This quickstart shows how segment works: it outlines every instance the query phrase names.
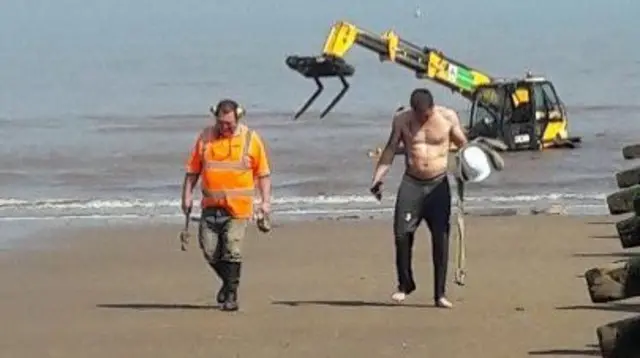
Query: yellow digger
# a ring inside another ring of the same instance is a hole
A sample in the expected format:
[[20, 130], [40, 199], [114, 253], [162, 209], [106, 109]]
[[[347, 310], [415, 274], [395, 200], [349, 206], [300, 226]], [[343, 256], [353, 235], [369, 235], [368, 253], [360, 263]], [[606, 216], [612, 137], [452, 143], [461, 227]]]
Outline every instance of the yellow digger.
[[438, 50], [413, 44], [402, 39], [392, 29], [380, 35], [360, 28], [348, 22], [338, 21], [331, 27], [321, 56], [305, 56], [291, 55], [286, 58], [286, 65], [307, 78], [313, 78], [318, 88], [294, 116], [298, 119], [316, 99], [324, 89], [320, 79], [326, 77], [338, 77], [344, 87], [321, 114], [322, 119], [337, 103], [350, 87], [345, 78], [355, 75], [355, 68], [344, 60], [345, 54], [356, 44], [378, 54], [380, 61], [388, 61], [414, 71], [417, 78], [431, 80], [456, 92], [472, 102], [470, 116], [466, 128], [469, 139], [484, 137], [502, 142], [508, 151], [529, 150], [542, 150], [548, 148], [576, 148], [581, 141], [581, 137], [570, 137], [568, 133], [568, 120], [566, 110], [551, 81], [543, 77], [527, 74], [523, 78], [509, 79], [498, 79], [451, 59]]

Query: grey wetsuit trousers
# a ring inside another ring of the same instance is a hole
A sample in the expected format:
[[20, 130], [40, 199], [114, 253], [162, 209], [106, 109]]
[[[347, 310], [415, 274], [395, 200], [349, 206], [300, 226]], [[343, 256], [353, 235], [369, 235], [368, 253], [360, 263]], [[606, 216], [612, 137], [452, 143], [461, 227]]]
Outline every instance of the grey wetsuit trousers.
[[407, 294], [413, 292], [416, 288], [412, 267], [412, 253], [414, 241], [414, 233], [424, 219], [431, 234], [432, 244], [432, 257], [434, 272], [434, 300], [445, 296], [445, 291], [449, 250], [449, 241], [451, 206], [451, 194], [449, 182], [446, 173], [426, 180], [413, 177], [405, 173], [398, 190], [394, 216], [394, 228], [398, 290]]

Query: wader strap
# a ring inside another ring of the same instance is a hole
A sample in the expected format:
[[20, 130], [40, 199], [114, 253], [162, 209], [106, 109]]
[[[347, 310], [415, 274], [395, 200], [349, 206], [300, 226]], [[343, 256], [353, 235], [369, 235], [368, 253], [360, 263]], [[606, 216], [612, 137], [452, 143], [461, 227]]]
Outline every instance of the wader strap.
[[456, 218], [455, 245], [455, 262], [456, 266], [454, 280], [456, 284], [463, 286], [466, 273], [466, 265], [465, 240], [464, 211], [464, 182], [460, 177], [455, 176], [456, 180], [457, 200], [456, 206], [457, 208]]
[[253, 130], [247, 129], [245, 136], [244, 145], [240, 160], [241, 160], [242, 165], [247, 169], [251, 169], [250, 165], [249, 158], [250, 147], [252, 143]]

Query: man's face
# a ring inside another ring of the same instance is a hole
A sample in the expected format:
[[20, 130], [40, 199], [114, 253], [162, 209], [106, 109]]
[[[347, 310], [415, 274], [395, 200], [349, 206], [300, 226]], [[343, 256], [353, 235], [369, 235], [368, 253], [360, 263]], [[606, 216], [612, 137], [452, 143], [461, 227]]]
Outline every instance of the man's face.
[[414, 110], [414, 114], [416, 118], [420, 121], [424, 122], [428, 120], [433, 114], [433, 108], [429, 108], [425, 109], [420, 109]]
[[223, 110], [216, 118], [216, 124], [218, 128], [219, 132], [221, 136], [228, 137], [233, 136], [237, 126], [235, 115], [231, 110], [225, 114]]

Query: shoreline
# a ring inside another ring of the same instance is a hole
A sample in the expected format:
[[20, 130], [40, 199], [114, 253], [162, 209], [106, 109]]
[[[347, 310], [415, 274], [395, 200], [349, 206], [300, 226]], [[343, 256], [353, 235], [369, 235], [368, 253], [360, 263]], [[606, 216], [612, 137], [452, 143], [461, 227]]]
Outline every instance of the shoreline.
[[[25, 241], [33, 243], [38, 240], [43, 240], [41, 233], [49, 235], [52, 230], [56, 232], [69, 230], [74, 231], [94, 228], [145, 225], [183, 224], [184, 218], [179, 214], [164, 214], [166, 215], [143, 216], [130, 215], [114, 216], [76, 216], [13, 218], [8, 217], [0, 219], [3, 223], [4, 229], [3, 234], [0, 238], [0, 250], [4, 250], [21, 247]], [[551, 204], [546, 206], [512, 207], [466, 208], [465, 218], [470, 217], [513, 217], [542, 216], [560, 216], [578, 218], [585, 217], [594, 218], [608, 216], [604, 207], [592, 211], [572, 209], [562, 205]], [[393, 207], [372, 209], [358, 209], [333, 212], [303, 213], [284, 213], [276, 212], [272, 219], [275, 226], [284, 225], [291, 223], [301, 223], [321, 221], [329, 222], [388, 221], [392, 220]], [[191, 225], [196, 226], [200, 215], [191, 215]], [[612, 216], [617, 221], [625, 218], [627, 214]], [[452, 215], [458, 211], [454, 204], [452, 210]]]
[[637, 304], [591, 305], [582, 274], [589, 268], [640, 253], [632, 250], [623, 250], [615, 237], [614, 216], [581, 217], [542, 215], [497, 217], [466, 216], [467, 276], [465, 287], [453, 284], [455, 243], [451, 242], [448, 290], [454, 310], [433, 309], [431, 300], [432, 280], [429, 236], [423, 224], [417, 232], [414, 262], [418, 289], [401, 307], [388, 300], [394, 286], [392, 229], [389, 220], [310, 221], [278, 223], [269, 235], [259, 234], [253, 225], [248, 231], [240, 296], [241, 311], [231, 314], [218, 311], [212, 304], [217, 284], [198, 249], [195, 224], [191, 228], [192, 237], [187, 252], [181, 252], [177, 236], [182, 224], [144, 222], [88, 228], [69, 227], [48, 233], [47, 241], [38, 236], [35, 246], [0, 251], [0, 314], [11, 328], [0, 335], [0, 345], [8, 356], [112, 357], [117, 356], [155, 357], [352, 357], [357, 356], [390, 357], [405, 356], [470, 357], [482, 349], [485, 356], [510, 358], [566, 351], [587, 354], [596, 352], [595, 326], [627, 317], [637, 310]]
[[[25, 242], [34, 242], [38, 240], [46, 240], [39, 237], [49, 235], [53, 231], [79, 230], [95, 228], [144, 225], [183, 224], [184, 219], [181, 214], [169, 214], [141, 216], [135, 215], [107, 216], [77, 215], [53, 217], [42, 217], [16, 218], [6, 217], [0, 219], [4, 227], [3, 234], [0, 238], [0, 250], [4, 250], [21, 247]], [[545, 206], [512, 207], [514, 206], [481, 208], [473, 207], [465, 209], [465, 218], [472, 217], [517, 217], [540, 216], [558, 216], [578, 218], [585, 217], [594, 218], [608, 216], [605, 206], [590, 210], [583, 208], [569, 208], [563, 205], [551, 203]], [[321, 221], [330, 222], [386, 221], [392, 220], [393, 207], [388, 207], [367, 209], [350, 209], [339, 211], [325, 211], [296, 213], [290, 212], [286, 213], [276, 212], [273, 216], [273, 222], [275, 226], [284, 225], [291, 223], [301, 223]], [[200, 215], [191, 215], [191, 225], [196, 226]], [[616, 221], [626, 218], [627, 214], [612, 216]], [[452, 204], [452, 215], [457, 212], [457, 207]]]

